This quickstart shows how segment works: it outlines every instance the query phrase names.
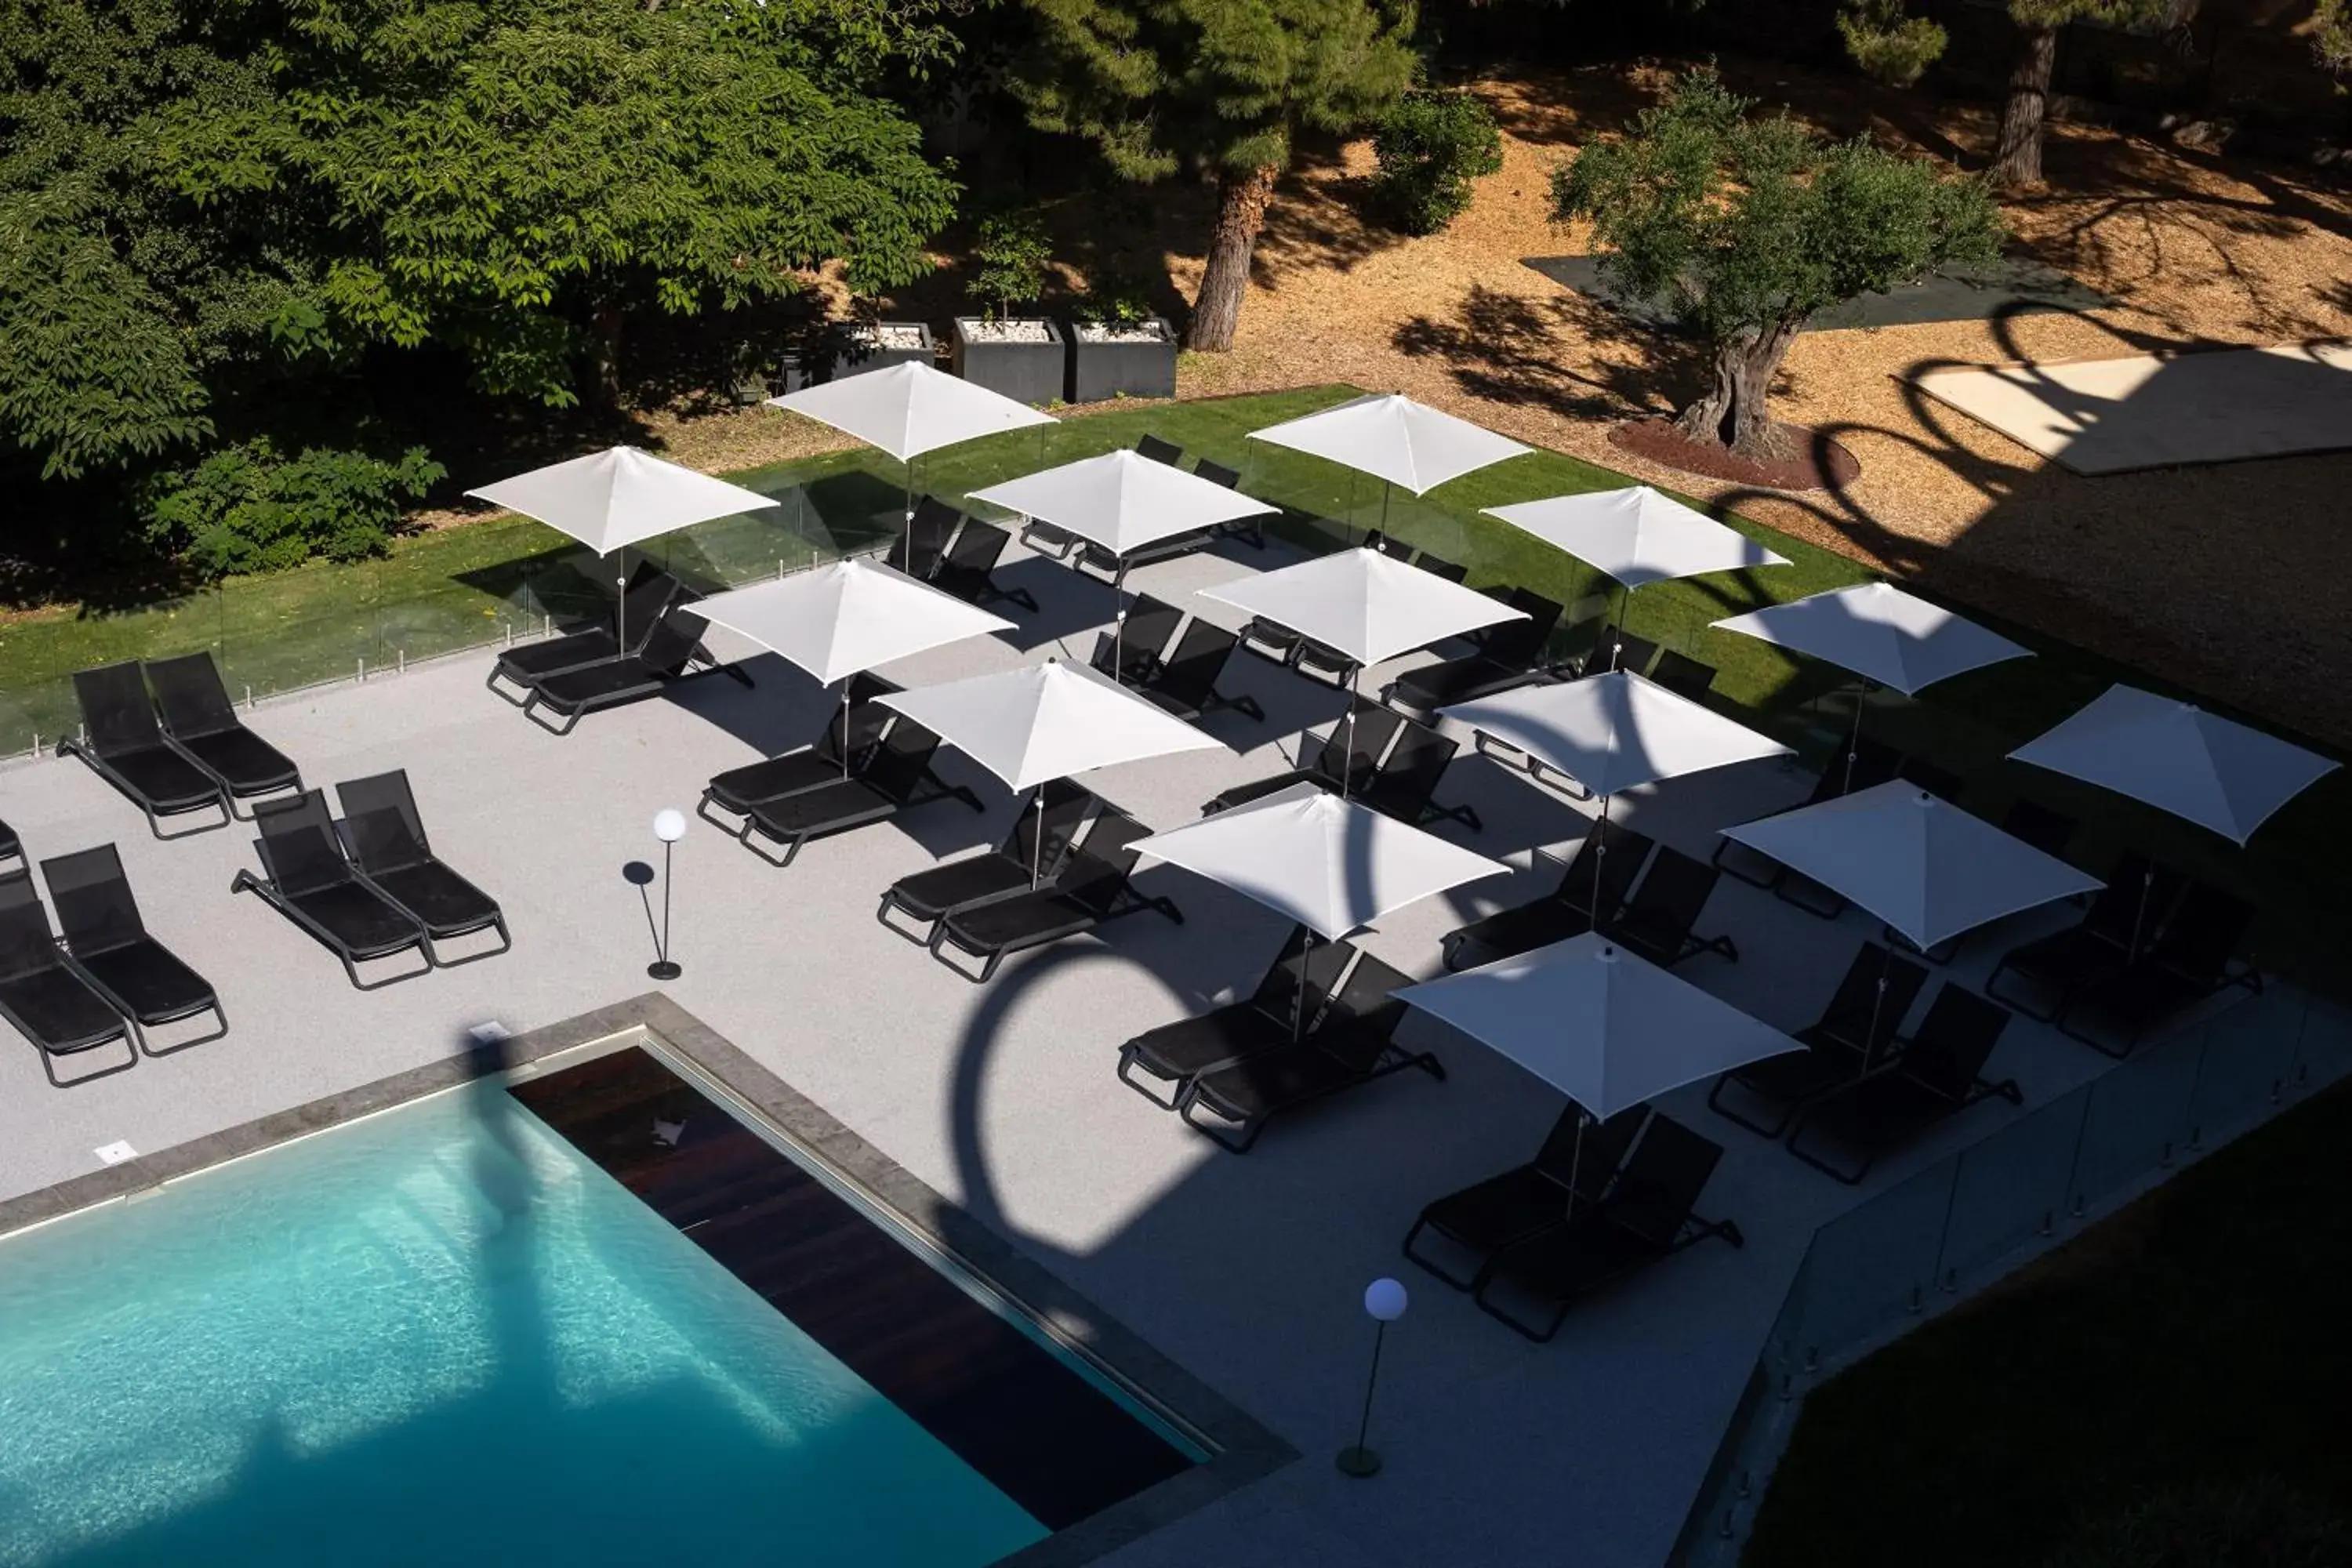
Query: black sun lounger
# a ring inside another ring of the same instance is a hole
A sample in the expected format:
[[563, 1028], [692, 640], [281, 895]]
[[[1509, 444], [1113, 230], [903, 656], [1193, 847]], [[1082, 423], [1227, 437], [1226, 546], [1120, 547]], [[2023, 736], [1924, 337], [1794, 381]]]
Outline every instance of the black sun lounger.
[[1148, 595], [1140, 595], [1129, 609], [1116, 636], [1111, 632], [1099, 633], [1091, 663], [1096, 671], [1132, 686], [1148, 680], [1161, 668], [1161, 657], [1185, 616], [1181, 608]]
[[972, 518], [968, 520], [940, 559], [930, 578], [932, 585], [979, 608], [1003, 600], [1017, 604], [1034, 615], [1039, 608], [1036, 599], [1024, 588], [1004, 588], [995, 582], [992, 572], [1012, 537], [1004, 530]]
[[1381, 759], [1407, 721], [1402, 714], [1360, 699], [1352, 705], [1353, 722], [1342, 716], [1326, 737], [1318, 738], [1308, 732], [1301, 737], [1300, 766], [1269, 778], [1252, 781], [1223, 792], [1203, 806], [1204, 816], [1261, 799], [1301, 783], [1312, 783], [1328, 791], [1339, 792], [1345, 784], [1349, 793], [1360, 793], [1373, 776]]
[[1312, 1032], [1359, 952], [1346, 941], [1313, 940], [1304, 925], [1296, 928], [1250, 996], [1208, 1013], [1163, 1025], [1132, 1037], [1121, 1047], [1118, 1077], [1162, 1109], [1176, 1109], [1197, 1078], [1263, 1051], [1285, 1046]]
[[[1906, 1015], [1928, 977], [1926, 967], [1875, 943], [1864, 942], [1819, 1020], [1791, 1037], [1803, 1048], [1748, 1064], [1717, 1078], [1707, 1097], [1707, 1106], [1746, 1129], [1769, 1138], [1780, 1138], [1799, 1110], [1815, 1098], [1853, 1082], [1889, 1059]], [[1770, 1120], [1760, 1120], [1738, 1107], [1760, 1103], [1780, 1108]]]
[[[1078, 840], [1095, 801], [1090, 793], [1066, 780], [1056, 780], [1028, 796], [1000, 849], [936, 866], [899, 879], [882, 894], [876, 918], [884, 925], [927, 945], [932, 927], [947, 915], [1001, 899], [1038, 890], [1055, 879], [1066, 853]], [[895, 914], [922, 928], [912, 931], [891, 918]]]
[[[1575, 1300], [1703, 1239], [1718, 1237], [1738, 1247], [1745, 1240], [1734, 1222], [1700, 1220], [1694, 1210], [1723, 1152], [1721, 1148], [1662, 1114], [1652, 1115], [1608, 1198], [1570, 1221], [1499, 1252], [1480, 1270], [1475, 1288], [1479, 1307], [1532, 1341], [1546, 1342], [1554, 1337]], [[1531, 1301], [1549, 1309], [1548, 1319], [1528, 1318], [1508, 1309], [1513, 1301]]]
[[1655, 853], [1638, 889], [1618, 914], [1603, 922], [1603, 930], [1622, 946], [1660, 967], [1670, 967], [1701, 952], [1711, 952], [1736, 963], [1739, 954], [1730, 936], [1700, 937], [1693, 931], [1718, 881], [1717, 868], [1664, 846]]
[[2191, 882], [2162, 928], [2136, 961], [2077, 989], [2061, 1009], [2057, 1021], [2062, 1032], [2114, 1058], [2126, 1057], [2150, 1029], [2229, 986], [2240, 985], [2259, 993], [2262, 976], [2250, 965], [2237, 963], [2238, 952], [2257, 916], [2253, 905], [2202, 883]]
[[1363, 784], [1358, 796], [1364, 805], [1412, 826], [1443, 820], [1456, 821], [1476, 833], [1484, 826], [1475, 810], [1466, 805], [1442, 807], [1433, 801], [1434, 791], [1459, 749], [1456, 742], [1429, 726], [1406, 719], [1400, 724], [1398, 738], [1370, 779]]
[[[410, 915], [359, 877], [341, 850], [321, 793], [314, 789], [291, 798], [265, 803], [256, 811], [263, 876], [240, 869], [232, 882], [231, 892], [251, 890], [339, 957], [353, 987], [367, 992], [425, 974], [433, 968], [423, 927]], [[414, 952], [418, 965], [363, 983], [357, 966]]]
[[1368, 954], [1360, 957], [1329, 1003], [1319, 1026], [1297, 1041], [1246, 1056], [1235, 1063], [1196, 1076], [1177, 1107], [1186, 1122], [1231, 1152], [1247, 1153], [1269, 1124], [1278, 1116], [1416, 1066], [1442, 1082], [1445, 1070], [1433, 1054], [1406, 1052], [1392, 1042], [1405, 1005], [1392, 993], [1412, 983], [1410, 977]]
[[1073, 849], [1055, 886], [951, 913], [940, 921], [930, 937], [929, 950], [945, 963], [944, 949], [950, 947], [982, 963], [976, 974], [950, 964], [975, 983], [988, 981], [1007, 956], [1094, 930], [1108, 921], [1150, 909], [1181, 924], [1184, 917], [1171, 900], [1139, 895], [1129, 882], [1139, 857], [1133, 846], [1150, 830], [1131, 817], [1107, 808], [1095, 823], [1083, 844]]
[[20, 838], [15, 830], [4, 820], [0, 820], [0, 862], [12, 860], [22, 862], [25, 857]]
[[[1511, 957], [1580, 935], [1601, 922], [1613, 920], [1655, 846], [1651, 838], [1612, 819], [1589, 829], [1552, 891], [1526, 904], [1507, 908], [1451, 931], [1442, 940], [1443, 966], [1454, 972]], [[1601, 858], [1597, 878], [1593, 861], [1597, 853]]]
[[[1403, 1255], [1450, 1285], [1465, 1290], [1474, 1288], [1478, 1271], [1494, 1255], [1570, 1219], [1575, 1208], [1602, 1201], [1637, 1133], [1651, 1114], [1646, 1104], [1630, 1107], [1604, 1121], [1586, 1123], [1585, 1112], [1572, 1104], [1565, 1110], [1532, 1161], [1439, 1198], [1424, 1207], [1403, 1240]], [[1457, 1274], [1414, 1246], [1426, 1234], [1444, 1243], [1449, 1251], [1476, 1259], [1469, 1270]]]
[[1526, 618], [1503, 622], [1487, 629], [1475, 654], [1412, 669], [1397, 679], [1382, 694], [1385, 700], [1423, 717], [1451, 704], [1471, 701], [1555, 678], [1561, 672], [1540, 662], [1546, 644], [1565, 611], [1558, 602], [1517, 587], [1498, 597], [1504, 604], [1526, 613]]
[[[1813, 1100], [1800, 1114], [1789, 1137], [1789, 1152], [1849, 1185], [1861, 1183], [1880, 1152], [1981, 1100], [1995, 1095], [2021, 1105], [2021, 1094], [2014, 1080], [1990, 1083], [1980, 1075], [2011, 1016], [2005, 1008], [1948, 982], [1937, 993], [1916, 1036], [1898, 1058]], [[1851, 1162], [1831, 1158], [1831, 1150], [1859, 1156]]]
[[163, 731], [173, 743], [221, 786], [234, 814], [237, 800], [301, 790], [298, 767], [289, 757], [242, 724], [209, 653], [199, 652], [148, 663], [145, 674], [153, 691]]
[[[877, 754], [863, 772], [850, 778], [751, 805], [741, 842], [771, 865], [789, 867], [805, 843], [887, 820], [911, 807], [950, 797], [959, 798], [976, 812], [985, 808], [967, 787], [941, 785], [929, 767], [940, 743], [934, 733], [901, 716], [880, 743]], [[782, 846], [782, 857], [768, 852], [764, 843]]]
[[[69, 963], [58, 946], [35, 891], [30, 871], [21, 868], [0, 876], [0, 1016], [39, 1049], [45, 1071], [53, 1086], [64, 1088], [128, 1069], [139, 1061], [127, 1020], [84, 974]], [[116, 1043], [123, 1043], [127, 1056], [121, 1063], [61, 1079], [57, 1071], [57, 1059]]]
[[884, 563], [919, 581], [929, 581], [938, 568], [963, 516], [960, 511], [929, 495], [920, 498], [906, 525], [902, 542], [887, 555]]
[[[682, 590], [680, 584], [666, 573], [654, 572], [644, 574], [624, 590], [614, 627], [594, 626], [509, 649], [500, 656], [486, 683], [488, 689], [517, 706], [522, 705], [535, 682], [567, 670], [610, 661], [639, 652], [658, 621]], [[518, 689], [518, 694], [505, 689], [508, 685]]]
[[[160, 1056], [220, 1038], [229, 1026], [212, 984], [148, 932], [113, 845], [108, 844], [45, 860], [41, 868], [72, 964], [131, 1025], [133, 1042], [145, 1055]], [[212, 1016], [210, 1030], [161, 1047], [150, 1041], [147, 1031], [208, 1015]]]
[[[538, 681], [523, 706], [526, 715], [551, 734], [568, 735], [586, 714], [653, 698], [688, 675], [692, 665], [702, 664], [702, 672], [725, 672], [748, 687], [751, 678], [732, 666], [716, 664], [699, 644], [708, 624], [701, 616], [675, 606], [662, 616], [636, 655], [562, 672]], [[549, 714], [560, 716], [561, 723], [550, 721]]]
[[[879, 743], [898, 715], [875, 700], [903, 689], [883, 678], [863, 672], [849, 679], [850, 707], [835, 706], [824, 731], [814, 744], [720, 773], [710, 779], [697, 807], [697, 816], [739, 839], [750, 831], [750, 810], [756, 805], [859, 776], [878, 754]], [[736, 819], [729, 822], [715, 813], [725, 813]]]
[[1135, 688], [1139, 695], [1190, 722], [1212, 711], [1230, 708], [1261, 722], [1266, 717], [1261, 705], [1249, 694], [1228, 698], [1216, 686], [1239, 642], [1237, 634], [1196, 617], [1150, 676]]
[[[425, 931], [424, 952], [433, 965], [446, 968], [502, 953], [512, 944], [499, 903], [434, 855], [404, 769], [383, 773], [340, 783], [335, 786], [343, 815], [341, 831], [344, 847], [362, 879], [415, 921]], [[437, 944], [483, 931], [494, 931], [499, 943], [457, 959], [444, 958]]]
[[[1714, 849], [1713, 864], [1736, 879], [1762, 889], [1776, 889], [1790, 874], [1787, 868], [1759, 852], [1732, 838], [1719, 837]], [[1852, 784], [1855, 792], [1894, 780], [1903, 761], [1900, 752], [1864, 735], [1853, 741]], [[1829, 761], [1802, 805], [1811, 806], [1840, 797], [1847, 792], [1848, 754], [1842, 749]]]
[[1658, 654], [1655, 665], [1649, 677], [1654, 683], [1675, 694], [1694, 701], [1701, 700], [1712, 687], [1718, 672], [1715, 668], [1673, 649], [1664, 649]]
[[2157, 938], [2188, 886], [2187, 876], [2134, 852], [2121, 858], [2077, 925], [2008, 950], [1995, 965], [1986, 983], [1986, 994], [2038, 1022], [2054, 1022], [2080, 991], [2131, 966]]
[[[58, 753], [77, 756], [141, 808], [157, 839], [177, 838], [226, 826], [234, 817], [219, 783], [168, 741], [156, 720], [139, 663], [128, 661], [74, 674], [73, 682], [88, 741], [61, 740]], [[220, 820], [167, 835], [162, 827], [164, 817], [213, 809], [220, 812]]]

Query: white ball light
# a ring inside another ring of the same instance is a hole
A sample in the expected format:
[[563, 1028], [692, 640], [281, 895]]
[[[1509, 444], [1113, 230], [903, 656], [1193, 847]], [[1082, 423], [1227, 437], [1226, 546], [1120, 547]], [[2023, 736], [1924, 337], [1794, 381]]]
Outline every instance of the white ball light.
[[1373, 1318], [1383, 1322], [1395, 1321], [1405, 1313], [1408, 1304], [1408, 1295], [1402, 1284], [1392, 1277], [1374, 1279], [1366, 1289], [1363, 1299], [1365, 1310]]
[[656, 838], [666, 843], [675, 843], [685, 836], [687, 829], [687, 819], [681, 812], [673, 808], [667, 808], [658, 812], [653, 820], [653, 831]]

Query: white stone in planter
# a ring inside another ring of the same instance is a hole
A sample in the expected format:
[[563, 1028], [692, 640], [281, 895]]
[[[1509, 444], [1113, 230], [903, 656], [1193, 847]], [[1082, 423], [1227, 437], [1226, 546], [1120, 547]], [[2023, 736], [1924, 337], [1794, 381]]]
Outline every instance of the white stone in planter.
[[852, 328], [848, 335], [853, 343], [884, 352], [922, 351], [929, 346], [924, 330], [919, 325], [904, 323], [884, 323], [877, 327]]
[[1164, 321], [1155, 320], [1129, 325], [1081, 321], [1074, 325], [1078, 341], [1087, 343], [1122, 344], [1163, 344], [1174, 342], [1172, 331]]
[[958, 323], [967, 342], [980, 343], [1007, 343], [1045, 344], [1055, 341], [1045, 321], [1036, 319], [980, 320], [961, 318]]

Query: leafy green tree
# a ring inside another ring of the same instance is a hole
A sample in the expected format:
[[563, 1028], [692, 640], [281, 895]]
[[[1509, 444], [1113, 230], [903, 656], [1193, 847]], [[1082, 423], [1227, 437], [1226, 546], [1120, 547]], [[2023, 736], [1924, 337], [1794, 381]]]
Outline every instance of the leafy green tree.
[[1036, 300], [1044, 293], [1051, 248], [1044, 225], [1032, 214], [1007, 211], [991, 214], [981, 220], [974, 257], [979, 265], [972, 284], [973, 292], [982, 298], [987, 318], [994, 320], [1009, 316], [1015, 306]]
[[1410, 43], [1415, 15], [1410, 0], [1026, 0], [1038, 37], [1015, 58], [1010, 81], [1039, 129], [1081, 135], [1096, 143], [1115, 173], [1127, 179], [1153, 182], [1186, 169], [1214, 176], [1218, 207], [1187, 341], [1194, 350], [1231, 348], [1254, 253], [1277, 180], [1302, 130], [1344, 131], [1364, 124], [1408, 89], [1415, 68]]
[[149, 526], [152, 536], [209, 578], [285, 570], [317, 555], [345, 563], [383, 552], [405, 504], [420, 499], [446, 471], [417, 447], [393, 461], [356, 452], [312, 448], [285, 458], [266, 437], [211, 454], [190, 469], [160, 474], [150, 487]]
[[1426, 236], [1439, 232], [1471, 204], [1474, 179], [1500, 170], [1503, 160], [1500, 132], [1492, 111], [1483, 100], [1471, 93], [1421, 90], [1404, 96], [1381, 117], [1374, 142], [1378, 170], [1373, 182], [1373, 201], [1390, 221], [1407, 233]]
[[1948, 40], [1944, 28], [1931, 19], [1906, 15], [1903, 0], [1850, 0], [1835, 19], [1850, 58], [1866, 74], [1895, 87], [1912, 86], [1943, 53]]
[[1629, 137], [1589, 145], [1553, 175], [1554, 216], [1591, 218], [1606, 276], [1634, 297], [1666, 307], [1710, 348], [1713, 373], [1708, 389], [1675, 416], [1682, 434], [1757, 458], [1784, 455], [1768, 413], [1770, 385], [1792, 341], [1813, 313], [1864, 293], [1894, 288], [1949, 262], [1991, 259], [2002, 237], [2000, 218], [1980, 180], [1948, 177], [1930, 163], [1896, 156], [1863, 139], [1828, 145], [1785, 115], [1751, 121], [1748, 102], [1727, 90], [1712, 69], [1685, 75], [1664, 101], [1642, 113]]

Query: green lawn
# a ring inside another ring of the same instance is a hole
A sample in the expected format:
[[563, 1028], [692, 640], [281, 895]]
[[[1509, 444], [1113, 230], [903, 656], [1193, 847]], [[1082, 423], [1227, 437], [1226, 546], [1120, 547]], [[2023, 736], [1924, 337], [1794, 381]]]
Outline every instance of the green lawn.
[[[0, 626], [0, 749], [16, 750], [73, 721], [68, 672], [111, 659], [213, 647], [233, 689], [274, 691], [484, 642], [573, 615], [594, 602], [582, 574], [595, 566], [583, 551], [539, 525], [509, 519], [401, 540], [386, 560], [241, 581], [177, 604], [116, 614], [26, 618]], [[1873, 710], [1874, 731], [1969, 776], [1980, 805], [1995, 812], [2021, 787], [2084, 819], [2105, 847], [2138, 843], [2221, 880], [2252, 887], [2264, 904], [2263, 957], [2272, 963], [2340, 952], [2352, 929], [2326, 890], [2352, 878], [2352, 837], [2333, 828], [2352, 807], [2352, 773], [2338, 773], [2281, 814], [2247, 855], [2150, 809], [2001, 763], [2005, 752], [2081, 706], [2116, 679], [2158, 684], [1973, 610], [1969, 612], [2043, 654], [1939, 684], [1925, 702]], [[1118, 408], [959, 447], [917, 460], [919, 487], [951, 500], [999, 479], [1158, 435], [1243, 471], [1245, 489], [1287, 509], [1278, 531], [1329, 542], [1382, 520], [1381, 486], [1331, 464], [1246, 440], [1247, 432], [1345, 400], [1353, 389], [1330, 386], [1251, 396]], [[1751, 721], [1822, 757], [1844, 729], [1838, 708], [1807, 708], [1843, 678], [1706, 624], [1730, 614], [1864, 579], [1854, 563], [1736, 517], [1728, 521], [1790, 559], [1789, 567], [1654, 585], [1634, 597], [1630, 627], [1718, 668], [1717, 694]], [[707, 584], [739, 583], [840, 553], [877, 548], [888, 538], [902, 506], [902, 472], [891, 458], [863, 447], [733, 477], [781, 500], [774, 512], [717, 521], [653, 543], [651, 553]], [[1517, 582], [1584, 610], [1598, 607], [1610, 584], [1580, 564], [1477, 512], [1483, 506], [1629, 483], [1622, 474], [1542, 451], [1468, 476], [1421, 500], [1397, 495], [1387, 505], [1390, 532], [1470, 566], [1472, 583]], [[2305, 963], [2305, 978], [2325, 982], [2344, 965]]]
[[[2352, 1546], [2352, 1205], [2347, 1205], [2345, 1149], [2352, 1143], [2352, 1087], [2336, 1087], [2210, 1157], [1995, 1292], [1879, 1352], [1811, 1393], [1761, 1507], [1742, 1560], [1747, 1568], [2237, 1568], [2241, 1564], [2343, 1564]], [[2289, 1499], [2284, 1510], [2263, 1508], [2236, 1551], [2150, 1529], [2134, 1551], [2061, 1555], [2063, 1542], [2148, 1501], [2201, 1491]], [[2297, 1499], [2333, 1549], [2283, 1542]]]

